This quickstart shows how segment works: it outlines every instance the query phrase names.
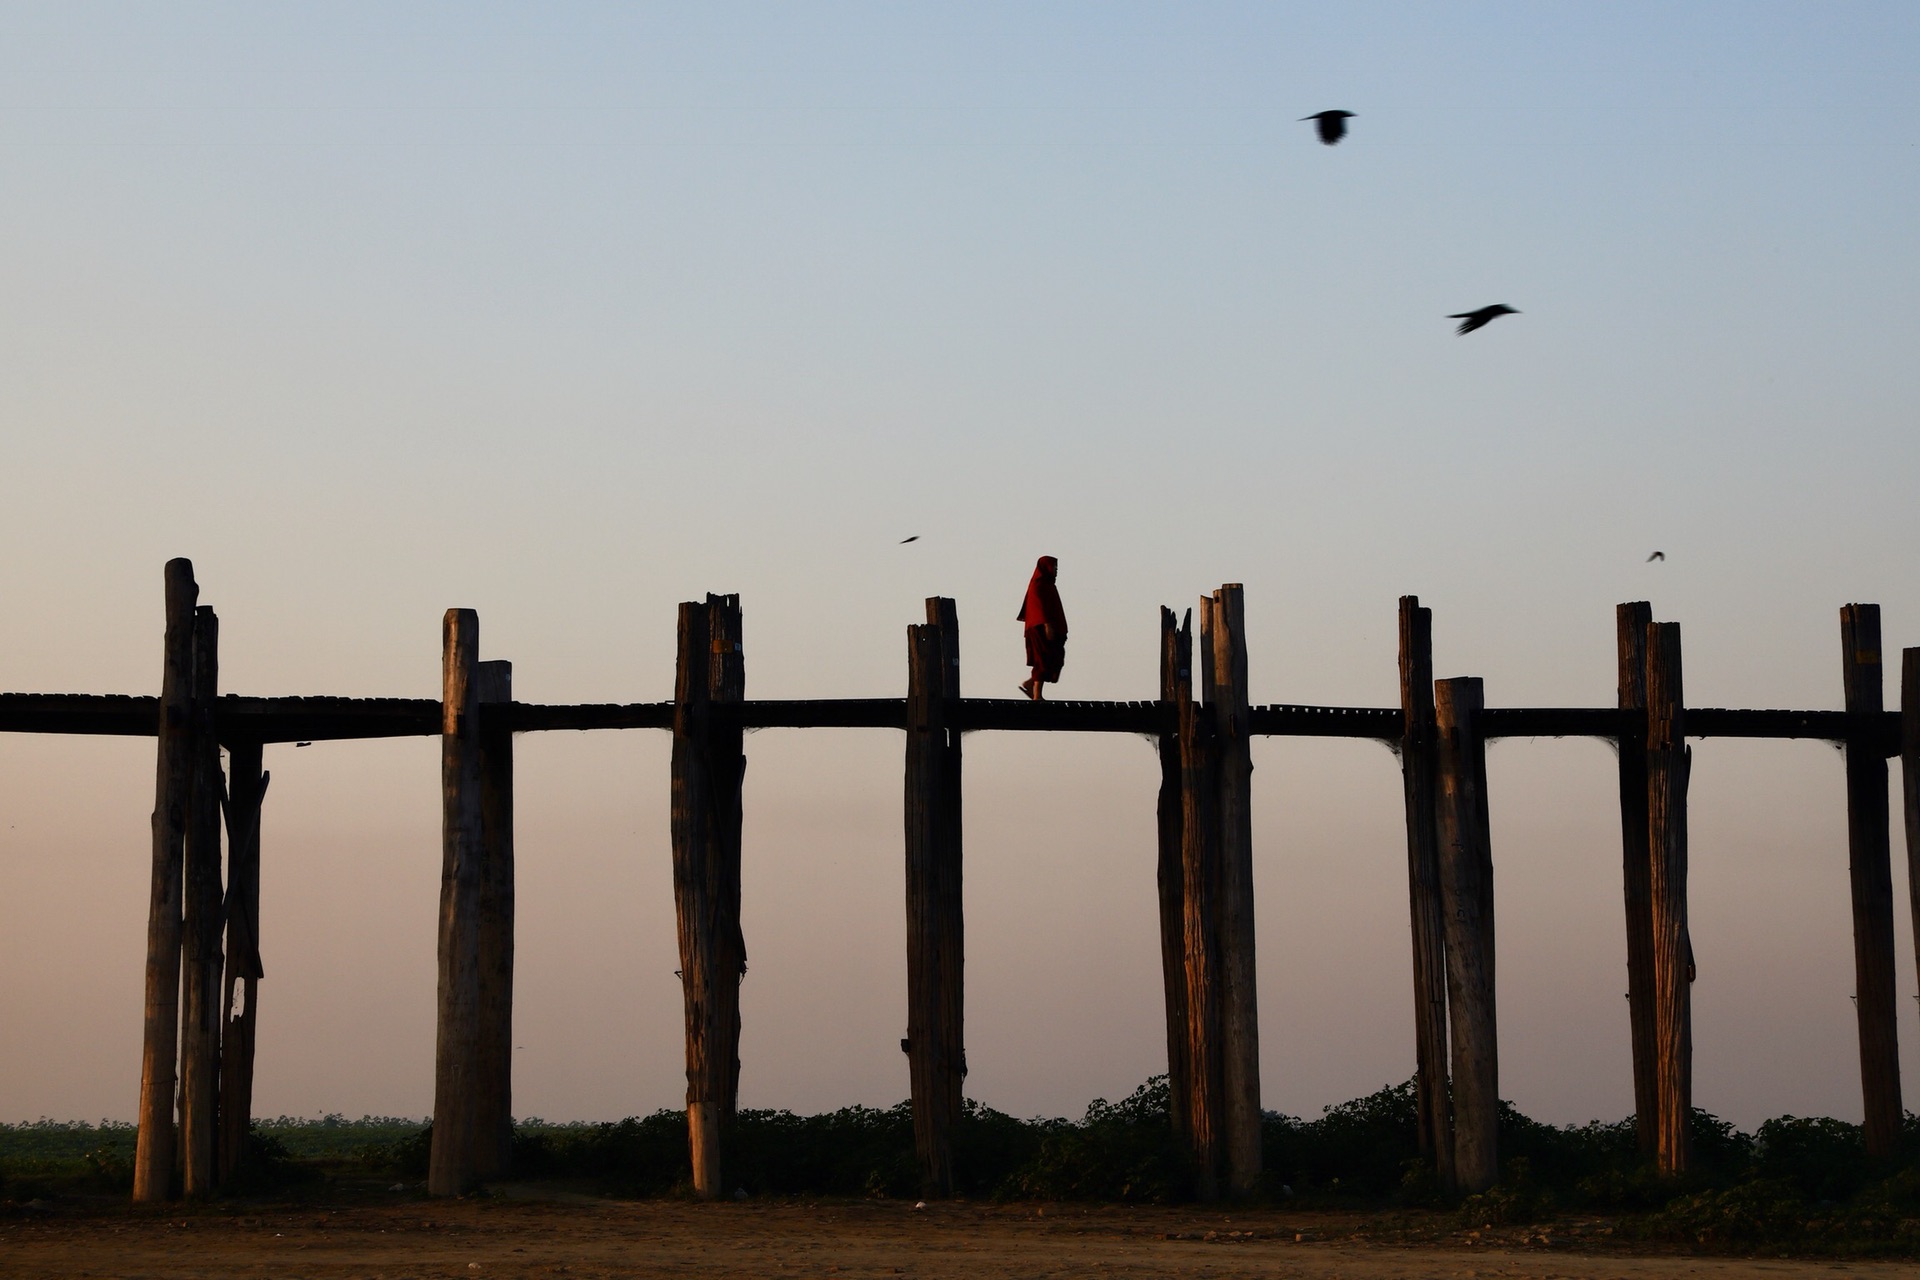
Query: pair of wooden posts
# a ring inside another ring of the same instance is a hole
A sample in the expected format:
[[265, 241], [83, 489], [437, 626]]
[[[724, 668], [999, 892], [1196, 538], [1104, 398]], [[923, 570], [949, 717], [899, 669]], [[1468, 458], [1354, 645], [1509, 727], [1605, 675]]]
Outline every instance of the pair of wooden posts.
[[[1420, 1144], [1444, 1185], [1469, 1193], [1487, 1189], [1498, 1177], [1498, 1076], [1493, 879], [1486, 775], [1483, 684], [1479, 678], [1433, 679], [1431, 611], [1409, 595], [1400, 599], [1401, 755], [1407, 834], [1416, 1039], [1416, 1088]], [[1644, 713], [1644, 729], [1629, 724], [1620, 731], [1620, 794], [1637, 1127], [1642, 1148], [1668, 1173], [1685, 1169], [1691, 1101], [1691, 1036], [1688, 991], [1693, 965], [1686, 916], [1688, 750], [1685, 735], [1679, 625], [1652, 622], [1646, 602], [1618, 606], [1619, 707]]]
[[512, 1133], [511, 1087], [514, 932], [513, 754], [511, 728], [486, 713], [511, 702], [511, 663], [478, 660], [478, 618], [473, 610], [449, 609], [443, 627], [442, 767], [443, 819], [442, 872], [439, 913], [435, 1096], [427, 1191], [435, 1195], [461, 1195], [483, 1181], [504, 1177], [510, 1168]]
[[[233, 1176], [245, 1152], [250, 1123], [258, 983], [263, 974], [258, 949], [260, 808], [268, 782], [259, 741], [228, 742], [230, 782], [222, 776], [218, 716], [218, 618], [210, 607], [200, 605], [191, 562], [177, 558], [166, 565], [164, 662], [158, 733], [156, 804], [152, 822], [152, 871], [145, 986], [140, 1118], [134, 1168], [136, 1202], [156, 1202], [176, 1193], [204, 1197]], [[227, 876], [222, 889], [222, 817], [227, 834]]]
[[1158, 806], [1158, 888], [1172, 1124], [1192, 1158], [1198, 1196], [1251, 1192], [1261, 1172], [1262, 1150], [1251, 829], [1251, 742], [1242, 587], [1229, 583], [1201, 601], [1199, 703], [1195, 703], [1190, 612], [1177, 623], [1172, 609], [1161, 609], [1161, 701], [1172, 711], [1172, 729], [1159, 740], [1162, 777]]

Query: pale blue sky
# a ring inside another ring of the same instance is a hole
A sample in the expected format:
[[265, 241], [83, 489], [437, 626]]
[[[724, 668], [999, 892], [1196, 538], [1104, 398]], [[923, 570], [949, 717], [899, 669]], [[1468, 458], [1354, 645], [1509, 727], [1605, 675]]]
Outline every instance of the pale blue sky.
[[[225, 687], [254, 693], [434, 694], [441, 609], [478, 607], [487, 654], [514, 658], [521, 697], [611, 701], [669, 694], [674, 602], [711, 590], [743, 594], [751, 695], [893, 695], [904, 686], [903, 630], [934, 592], [959, 600], [969, 695], [1008, 695], [1022, 673], [1014, 608], [1035, 555], [1056, 553], [1075, 636], [1061, 696], [1150, 697], [1157, 606], [1244, 581], [1258, 700], [1392, 704], [1395, 596], [1433, 604], [1440, 672], [1483, 674], [1494, 705], [1610, 703], [1613, 603], [1642, 597], [1686, 627], [1689, 695], [1699, 704], [1838, 706], [1838, 605], [1880, 601], [1890, 650], [1920, 640], [1915, 581], [1920, 12], [1905, 4], [1572, 5], [0, 6], [0, 540], [0, 688], [148, 692], [157, 680], [160, 563], [188, 554], [223, 621]], [[1151, 875], [1152, 756], [1135, 740], [969, 740], [970, 1089], [1005, 1109], [1068, 1111], [1161, 1069]], [[431, 742], [270, 752], [261, 1103], [267, 1110], [428, 1110], [437, 810]], [[888, 734], [760, 734], [749, 743], [745, 1101], [809, 1109], [905, 1095], [897, 740]], [[664, 738], [606, 735], [522, 742], [519, 1111], [607, 1117], [674, 1103], [681, 1090], [666, 855]], [[1783, 1111], [1858, 1115], [1839, 757], [1818, 745], [1705, 743], [1695, 769], [1698, 1100], [1745, 1123]], [[130, 1114], [135, 1093], [150, 744], [0, 739], [0, 1116]], [[1267, 1105], [1309, 1111], [1411, 1074], [1397, 783], [1390, 755], [1368, 744], [1263, 744], [1256, 828]], [[1505, 1094], [1545, 1119], [1615, 1117], [1630, 1109], [1611, 755], [1596, 743], [1504, 743], [1492, 753]], [[1295, 118], [1331, 106], [1358, 112], [1349, 141], [1327, 149]], [[1445, 315], [1495, 301], [1524, 312], [1462, 339]], [[1909, 1104], [1920, 1105], [1920, 1035], [1902, 997]], [[1901, 991], [1915, 989], [1903, 906]]]

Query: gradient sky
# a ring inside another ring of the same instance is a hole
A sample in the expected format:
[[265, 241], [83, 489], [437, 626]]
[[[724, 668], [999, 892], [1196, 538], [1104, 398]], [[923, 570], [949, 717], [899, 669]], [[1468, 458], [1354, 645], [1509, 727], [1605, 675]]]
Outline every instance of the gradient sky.
[[[1888, 650], [1918, 643], [1920, 10], [1909, 4], [1742, 3], [1208, 5], [0, 4], [0, 689], [152, 693], [160, 674], [161, 564], [188, 555], [223, 623], [223, 687], [248, 693], [435, 697], [443, 609], [478, 608], [485, 656], [512, 658], [522, 699], [604, 701], [670, 697], [675, 602], [712, 590], [742, 593], [750, 697], [897, 696], [924, 596], [958, 599], [968, 696], [1010, 696], [1023, 673], [1015, 607], [1036, 554], [1055, 553], [1074, 633], [1060, 697], [1152, 697], [1159, 607], [1244, 582], [1255, 700], [1394, 705], [1396, 596], [1433, 605], [1439, 673], [1483, 675], [1490, 705], [1610, 705], [1615, 602], [1643, 598], [1685, 627], [1688, 698], [1698, 705], [1838, 707], [1840, 604], [1881, 602]], [[966, 746], [969, 1093], [1006, 1111], [1072, 1113], [1164, 1069], [1153, 879], [1154, 754], [1134, 737], [973, 735]], [[425, 1114], [431, 1107], [438, 744], [424, 739], [268, 749], [258, 1112]], [[668, 859], [666, 735], [638, 732], [520, 740], [516, 1113], [604, 1119], [678, 1104], [684, 1088]], [[879, 731], [760, 732], [747, 745], [743, 1104], [812, 1110], [906, 1096], [899, 735]], [[1708, 742], [1696, 747], [1692, 823], [1696, 1102], [1745, 1125], [1781, 1112], [1859, 1117], [1841, 765], [1823, 744]], [[137, 1096], [152, 742], [0, 735], [0, 1119], [131, 1117]], [[1255, 864], [1265, 1105], [1304, 1114], [1410, 1076], [1413, 1062], [1403, 840], [1396, 761], [1374, 743], [1271, 740], [1256, 745]], [[1490, 750], [1503, 1096], [1553, 1122], [1621, 1117], [1631, 1105], [1613, 755], [1597, 741], [1501, 741]], [[1905, 1099], [1920, 1107], [1920, 1040], [1903, 859], [1895, 858]], [[1332, 106], [1359, 113], [1347, 143], [1325, 149], [1296, 118]], [[1496, 301], [1524, 312], [1462, 339], [1444, 316]]]

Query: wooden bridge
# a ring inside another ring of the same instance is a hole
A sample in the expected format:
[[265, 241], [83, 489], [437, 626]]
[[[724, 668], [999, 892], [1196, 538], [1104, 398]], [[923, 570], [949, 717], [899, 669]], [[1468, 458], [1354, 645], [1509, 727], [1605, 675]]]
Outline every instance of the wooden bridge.
[[1505, 736], [1594, 736], [1618, 743], [1626, 946], [1637, 1128], [1642, 1151], [1668, 1173], [1687, 1168], [1691, 1083], [1686, 800], [1691, 738], [1819, 738], [1844, 745], [1861, 1072], [1869, 1153], [1890, 1154], [1900, 1126], [1887, 758], [1902, 758], [1909, 879], [1920, 928], [1920, 647], [1904, 650], [1901, 712], [1884, 708], [1878, 606], [1841, 609], [1845, 711], [1733, 710], [1684, 705], [1679, 624], [1654, 622], [1645, 602], [1617, 606], [1618, 705], [1604, 708], [1485, 708], [1479, 678], [1433, 679], [1430, 610], [1400, 599], [1400, 707], [1250, 706], [1241, 587], [1227, 584], [1201, 600], [1197, 679], [1191, 621], [1162, 608], [1159, 697], [1143, 702], [1037, 702], [959, 697], [959, 622], [951, 599], [929, 599], [926, 623], [908, 627], [907, 695], [897, 699], [747, 700], [738, 597], [681, 604], [675, 698], [664, 703], [555, 705], [514, 702], [509, 662], [478, 660], [478, 616], [457, 608], [445, 614], [440, 699], [258, 698], [218, 693], [218, 617], [200, 602], [189, 561], [167, 563], [163, 681], [158, 697], [0, 693], [0, 732], [155, 736], [158, 754], [135, 1201], [210, 1194], [236, 1169], [250, 1120], [260, 950], [259, 861], [266, 744], [438, 734], [442, 740], [443, 826], [435, 1096], [429, 1191], [454, 1195], [509, 1173], [514, 896], [513, 735], [534, 731], [652, 729], [672, 732], [672, 860], [685, 1015], [689, 1138], [696, 1191], [719, 1195], [738, 1079], [743, 732], [764, 727], [864, 727], [904, 731], [908, 1069], [918, 1157], [928, 1193], [950, 1192], [963, 1081], [962, 734], [985, 730], [1151, 734], [1159, 742], [1158, 884], [1172, 1118], [1203, 1197], [1248, 1192], [1260, 1174], [1260, 1108], [1250, 808], [1250, 739], [1262, 735], [1374, 738], [1396, 746], [1404, 779], [1420, 1142], [1446, 1184], [1472, 1192], [1497, 1177], [1498, 1054], [1494, 1010], [1494, 897], [1485, 776], [1485, 740]]

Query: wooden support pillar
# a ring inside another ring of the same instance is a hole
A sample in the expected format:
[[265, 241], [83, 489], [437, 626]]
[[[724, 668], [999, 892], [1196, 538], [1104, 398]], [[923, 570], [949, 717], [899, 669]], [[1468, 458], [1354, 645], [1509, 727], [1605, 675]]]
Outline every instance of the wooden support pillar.
[[476, 701], [480, 708], [480, 773], [483, 864], [479, 892], [479, 958], [473, 1172], [477, 1181], [498, 1180], [510, 1172], [512, 1141], [512, 1037], [515, 880], [513, 826], [513, 734], [501, 722], [489, 720], [488, 711], [512, 702], [512, 663], [498, 660], [475, 664]]
[[1685, 743], [1685, 711], [1679, 623], [1652, 623], [1647, 629], [1646, 658], [1648, 816], [1653, 998], [1655, 1014], [1656, 1161], [1662, 1174], [1677, 1174], [1689, 1169], [1692, 1068], [1690, 993], [1693, 965], [1687, 910], [1688, 845], [1687, 796], [1690, 773], [1690, 750]]
[[689, 1136], [695, 1191], [705, 1199], [720, 1196], [724, 1189], [723, 1151], [738, 1099], [739, 986], [745, 970], [745, 947], [740, 925], [741, 784], [745, 765], [739, 721], [715, 708], [744, 699], [744, 669], [738, 596], [708, 596], [706, 602], [681, 604], [672, 761], [672, 835], [674, 886], [686, 1025]]
[[1916, 969], [1920, 973], [1920, 648], [1908, 648], [1903, 651], [1901, 691], [1901, 749], [1903, 806], [1911, 921], [1915, 941]]
[[194, 619], [197, 591], [190, 560], [174, 558], [165, 566], [165, 638], [157, 738], [156, 804], [152, 817], [151, 889], [144, 991], [143, 1055], [133, 1194], [135, 1203], [164, 1202], [172, 1193], [176, 1146], [174, 1119], [179, 1021], [184, 848], [193, 768], [191, 718]]
[[1445, 955], [1449, 1000], [1455, 1173], [1458, 1190], [1471, 1193], [1485, 1190], [1497, 1180], [1498, 1068], [1495, 987], [1494, 903], [1482, 714], [1484, 692], [1479, 678], [1452, 678], [1435, 682], [1438, 805], [1436, 826], [1445, 931]]
[[1416, 1091], [1420, 1152], [1432, 1160], [1442, 1186], [1454, 1183], [1452, 1117], [1448, 1082], [1445, 936], [1436, 830], [1436, 752], [1432, 659], [1432, 612], [1410, 594], [1399, 601], [1399, 662], [1404, 729], [1400, 745], [1407, 838], [1416, 1046]]
[[[1158, 832], [1157, 881], [1167, 1045], [1170, 1120], [1177, 1142], [1187, 1146], [1191, 1140], [1190, 1111], [1192, 1087], [1190, 1067], [1182, 856], [1184, 822], [1180, 741], [1177, 731], [1168, 731], [1157, 740], [1162, 777], [1157, 806]], [[1160, 701], [1177, 718], [1180, 708], [1191, 701], [1191, 611], [1178, 623], [1172, 610], [1161, 607]]]
[[928, 599], [926, 625], [909, 627], [909, 680], [906, 753], [905, 854], [909, 1004], [907, 1038], [916, 1147], [925, 1192], [950, 1195], [955, 1185], [952, 1138], [961, 1114], [965, 1067], [963, 1017], [963, 919], [961, 907], [960, 731], [949, 723], [950, 700], [958, 697], [957, 615], [952, 600]]
[[183, 971], [180, 1114], [184, 1194], [190, 1197], [206, 1197], [215, 1190], [218, 1146], [218, 1078], [221, 1020], [223, 904], [221, 832], [222, 777], [216, 723], [218, 672], [218, 620], [210, 606], [195, 609], [193, 671], [191, 792], [184, 852]]
[[1247, 657], [1241, 585], [1227, 583], [1203, 604], [1203, 644], [1209, 659], [1204, 668], [1207, 707], [1213, 727], [1217, 757], [1219, 880], [1221, 1074], [1227, 1187], [1235, 1196], [1253, 1192], [1261, 1170], [1260, 1062], [1255, 971], [1255, 928], [1250, 801], [1251, 775]]
[[226, 962], [220, 1055], [220, 1091], [218, 1178], [222, 1184], [230, 1182], [244, 1157], [250, 1126], [257, 1025], [257, 988], [264, 974], [259, 951], [259, 879], [261, 807], [271, 776], [262, 770], [263, 752], [259, 742], [237, 741], [229, 745], [228, 798], [225, 811], [228, 846], [226, 907]]
[[[1896, 1033], [1895, 948], [1886, 760], [1877, 734], [1856, 728], [1845, 746], [1850, 871], [1856, 980], [1856, 1004], [1864, 1109], [1865, 1144], [1869, 1158], [1888, 1159], [1896, 1153], [1903, 1116]], [[1852, 603], [1841, 610], [1846, 709], [1852, 716], [1877, 716], [1884, 711], [1879, 606]]]
[[1640, 713], [1623, 725], [1618, 742], [1618, 766], [1629, 1012], [1637, 1146], [1643, 1159], [1658, 1158], [1658, 1094], [1655, 1065], [1657, 1032], [1653, 958], [1652, 867], [1649, 850], [1646, 714], [1647, 637], [1652, 615], [1648, 602], [1628, 602], [1616, 606], [1618, 705], [1623, 711]]
[[480, 999], [480, 902], [485, 854], [477, 680], [478, 620], [474, 610], [449, 609], [444, 617], [442, 738], [443, 854], [438, 937], [438, 988], [434, 1117], [428, 1179], [429, 1195], [464, 1195], [477, 1181], [475, 1117]]
[[[1190, 674], [1185, 674], [1176, 688], [1176, 735], [1180, 759], [1181, 829], [1181, 886], [1187, 1044], [1189, 1148], [1195, 1173], [1195, 1195], [1204, 1200], [1218, 1197], [1226, 1131], [1220, 1015], [1222, 1000], [1220, 923], [1218, 909], [1221, 882], [1216, 742], [1211, 716], [1193, 699]], [[1203, 643], [1203, 662], [1211, 662]]]

